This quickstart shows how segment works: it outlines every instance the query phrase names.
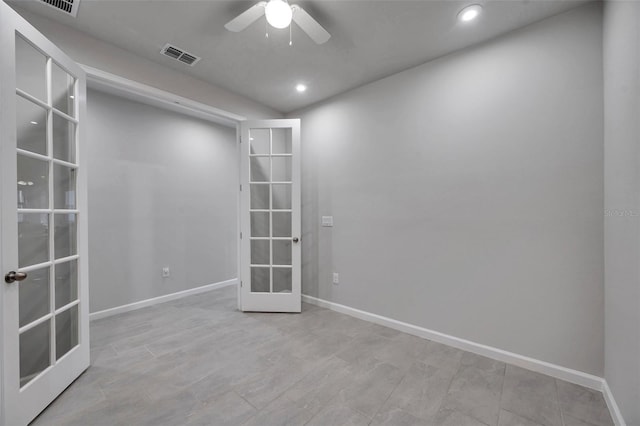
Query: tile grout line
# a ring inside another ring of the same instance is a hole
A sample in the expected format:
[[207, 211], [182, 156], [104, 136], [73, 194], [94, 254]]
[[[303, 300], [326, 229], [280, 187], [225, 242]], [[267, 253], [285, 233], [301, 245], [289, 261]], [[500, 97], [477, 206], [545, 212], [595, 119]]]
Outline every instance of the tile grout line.
[[[258, 411], [254, 417], [259, 414], [272, 403], [276, 400], [282, 396], [288, 391], [299, 383], [312, 373], [314, 369], [312, 369], [305, 374], [298, 380], [285, 389], [274, 398], [267, 403], [262, 409], [259, 409], [252, 404], [241, 395], [237, 392], [235, 387], [231, 389], [238, 394], [242, 398], [247, 401], [250, 405], [257, 409]], [[326, 364], [333, 355], [324, 360], [321, 364], [316, 367]], [[246, 422], [242, 423], [245, 424]], [[290, 401], [293, 402], [295, 401]]]
[[397, 389], [407, 375], [409, 373], [405, 372], [398, 381], [391, 392], [389, 394], [382, 404], [380, 404], [380, 405], [371, 418], [371, 422], [369, 424], [374, 421], [375, 418], [380, 411], [391, 397], [392, 395]]
[[[335, 399], [337, 399], [339, 395], [340, 391], [339, 389], [334, 396], [330, 398], [329, 399], [325, 404], [318, 409], [317, 413], [314, 414], [308, 421], [304, 423], [305, 425], [311, 421], [314, 418]], [[336, 356], [336, 354], [341, 351], [339, 350], [328, 357], [327, 358], [323, 364], [328, 364], [330, 360], [342, 361], [348, 364], [350, 364], [349, 363]]]
[[503, 379], [501, 390], [499, 403], [498, 410], [498, 424], [500, 424], [501, 411], [503, 410], [503, 405], [504, 391], [506, 380], [506, 376], [508, 365], [509, 364], [505, 363]]
[[455, 378], [459, 372], [462, 365], [462, 355], [461, 357], [457, 367], [452, 375], [448, 385], [447, 390], [440, 405], [436, 414], [442, 409], [446, 399], [450, 392], [451, 388], [452, 385]]
[[[249, 401], [241, 395], [234, 389], [231, 389], [231, 391], [239, 397], [256, 410], [256, 415], [260, 412], [263, 410], [259, 409], [256, 407]], [[252, 415], [251, 417], [253, 417]]]
[[560, 411], [561, 426], [566, 426], [566, 422], [565, 422], [563, 410], [559, 400], [559, 398], [558, 379], [554, 379], [555, 388], [556, 394], [556, 400], [558, 407], [559, 413]]

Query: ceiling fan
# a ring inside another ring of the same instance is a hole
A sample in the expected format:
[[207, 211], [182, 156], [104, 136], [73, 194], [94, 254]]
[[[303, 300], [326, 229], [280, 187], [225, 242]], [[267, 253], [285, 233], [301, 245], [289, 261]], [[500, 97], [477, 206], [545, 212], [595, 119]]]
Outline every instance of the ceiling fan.
[[240, 32], [265, 14], [268, 23], [275, 28], [281, 29], [286, 28], [291, 25], [291, 21], [295, 22], [315, 43], [322, 44], [329, 40], [331, 36], [323, 27], [302, 8], [298, 5], [291, 5], [285, 0], [270, 0], [266, 1], [261, 1], [230, 21], [225, 26], [226, 29], [233, 32]]

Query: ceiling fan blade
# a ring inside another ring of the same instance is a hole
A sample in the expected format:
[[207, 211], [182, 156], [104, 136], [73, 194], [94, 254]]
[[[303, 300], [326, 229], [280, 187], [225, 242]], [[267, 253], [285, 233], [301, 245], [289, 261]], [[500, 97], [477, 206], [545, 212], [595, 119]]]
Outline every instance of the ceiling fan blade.
[[324, 28], [301, 7], [297, 5], [293, 5], [293, 20], [315, 43], [322, 44], [328, 41], [331, 36]]
[[247, 28], [247, 27], [265, 14], [265, 8], [266, 2], [261, 1], [227, 23], [225, 26], [226, 29], [233, 32], [239, 32]]

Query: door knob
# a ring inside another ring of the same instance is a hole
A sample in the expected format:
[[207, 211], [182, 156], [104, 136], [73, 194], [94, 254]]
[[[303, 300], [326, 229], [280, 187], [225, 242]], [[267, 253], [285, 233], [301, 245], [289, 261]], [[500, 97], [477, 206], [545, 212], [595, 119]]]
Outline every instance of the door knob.
[[27, 278], [27, 273], [11, 271], [5, 275], [5, 282], [9, 284], [14, 282], [17, 281], [22, 281]]
[[293, 242], [296, 243], [299, 241], [298, 237], [293, 237]]

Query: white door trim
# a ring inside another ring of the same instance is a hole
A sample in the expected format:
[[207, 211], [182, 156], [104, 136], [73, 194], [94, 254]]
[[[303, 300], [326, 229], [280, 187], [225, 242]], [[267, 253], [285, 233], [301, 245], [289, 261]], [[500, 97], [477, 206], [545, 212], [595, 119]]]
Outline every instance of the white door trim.
[[230, 127], [236, 127], [239, 122], [246, 120], [246, 117], [208, 105], [138, 82], [85, 65], [80, 64], [81, 68], [87, 73], [87, 87], [159, 107], [221, 124]]

